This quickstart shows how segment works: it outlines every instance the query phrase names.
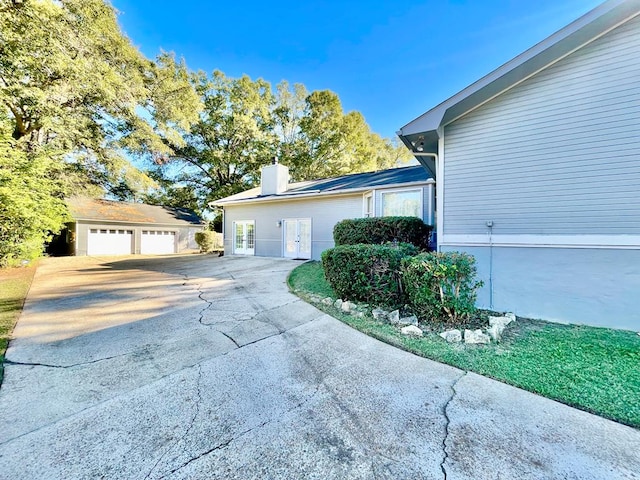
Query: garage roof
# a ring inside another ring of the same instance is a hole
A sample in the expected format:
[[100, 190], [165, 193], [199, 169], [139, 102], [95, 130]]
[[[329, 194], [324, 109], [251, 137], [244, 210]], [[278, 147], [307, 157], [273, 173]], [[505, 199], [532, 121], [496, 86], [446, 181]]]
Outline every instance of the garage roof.
[[128, 223], [141, 223], [171, 225], [201, 225], [202, 221], [194, 212], [188, 209], [151, 205], [139, 203], [122, 202], [102, 199], [95, 199], [84, 197], [73, 197], [67, 200], [72, 217], [76, 220]]

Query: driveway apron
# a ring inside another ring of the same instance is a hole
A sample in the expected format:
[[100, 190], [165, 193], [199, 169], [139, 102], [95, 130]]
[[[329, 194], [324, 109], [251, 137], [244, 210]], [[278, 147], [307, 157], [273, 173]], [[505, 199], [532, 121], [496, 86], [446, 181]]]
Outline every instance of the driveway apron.
[[0, 478], [13, 479], [414, 479], [640, 479], [640, 432], [477, 375], [423, 359], [373, 340], [315, 309], [287, 291], [286, 276], [298, 263], [277, 258], [190, 256], [46, 259], [39, 268], [9, 348], [0, 400]]

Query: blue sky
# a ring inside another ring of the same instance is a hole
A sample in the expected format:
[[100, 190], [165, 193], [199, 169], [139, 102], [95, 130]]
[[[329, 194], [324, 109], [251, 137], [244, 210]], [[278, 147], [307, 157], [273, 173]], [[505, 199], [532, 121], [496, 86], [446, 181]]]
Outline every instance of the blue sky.
[[162, 50], [171, 51], [184, 58], [190, 69], [211, 72], [217, 68], [233, 78], [246, 73], [253, 78], [261, 77], [275, 85], [282, 79], [302, 83], [310, 90], [328, 89], [338, 93], [345, 111], [356, 110], [362, 112], [373, 131], [391, 138], [400, 127], [603, 2], [599, 0], [499, 0], [296, 1], [262, 2], [249, 1], [225, 2], [213, 1], [187, 2], [139, 0], [112, 0], [112, 4], [120, 12], [119, 21], [125, 32], [147, 57], [154, 57]]

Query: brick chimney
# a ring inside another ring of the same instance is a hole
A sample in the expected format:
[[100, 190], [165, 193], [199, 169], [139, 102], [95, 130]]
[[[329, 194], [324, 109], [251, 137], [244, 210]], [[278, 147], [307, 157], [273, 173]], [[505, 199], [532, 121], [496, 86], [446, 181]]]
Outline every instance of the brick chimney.
[[277, 157], [274, 157], [271, 165], [262, 167], [261, 174], [261, 195], [269, 195], [282, 193], [286, 191], [288, 187], [289, 175], [289, 171], [287, 167], [278, 163]]

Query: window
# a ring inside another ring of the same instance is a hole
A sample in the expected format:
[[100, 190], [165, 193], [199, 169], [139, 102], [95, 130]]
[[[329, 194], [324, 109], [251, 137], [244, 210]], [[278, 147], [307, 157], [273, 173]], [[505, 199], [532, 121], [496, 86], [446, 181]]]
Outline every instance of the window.
[[374, 212], [373, 193], [371, 193], [364, 196], [364, 217], [372, 217], [374, 216]]
[[412, 216], [422, 218], [422, 207], [421, 190], [407, 190], [403, 191], [398, 191], [382, 193], [382, 216]]

